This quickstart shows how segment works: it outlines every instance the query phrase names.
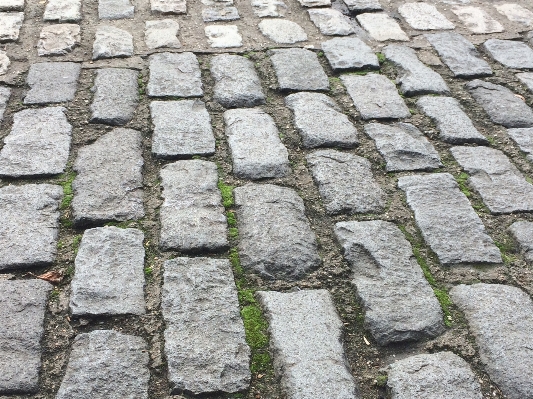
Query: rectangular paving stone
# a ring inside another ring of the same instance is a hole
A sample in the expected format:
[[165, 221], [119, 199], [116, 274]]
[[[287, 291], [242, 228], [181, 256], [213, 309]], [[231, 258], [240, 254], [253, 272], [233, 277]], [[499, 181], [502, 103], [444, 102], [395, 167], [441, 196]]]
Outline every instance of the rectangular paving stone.
[[151, 8], [151, 12], [158, 14], [185, 14], [187, 11], [187, 4], [186, 0], [150, 0]]
[[148, 367], [149, 357], [145, 341], [140, 337], [124, 334], [109, 330], [96, 330], [89, 333], [79, 334], [74, 340], [66, 372], [56, 397], [56, 399], [68, 399], [72, 398], [87, 399], [103, 399], [112, 396], [119, 398], [129, 398], [148, 399], [148, 393], [150, 374]]
[[85, 230], [75, 261], [75, 273], [71, 283], [70, 310], [74, 316], [87, 315], [109, 315], [132, 314], [139, 315], [145, 313], [144, 289], [144, 261], [145, 253], [143, 244], [144, 236], [142, 231], [130, 228], [124, 229], [112, 226]]
[[451, 10], [463, 23], [466, 28], [472, 32], [478, 34], [498, 33], [504, 31], [503, 27], [497, 20], [493, 18], [484, 10], [482, 8], [470, 6], [454, 6]]
[[229, 48], [242, 47], [242, 37], [237, 26], [235, 25], [210, 25], [204, 27], [204, 32], [207, 38], [208, 43], [211, 48]]
[[215, 163], [201, 160], [186, 160], [165, 165], [161, 170], [161, 174], [164, 202], [160, 208], [161, 228], [160, 247], [165, 250], [194, 251], [219, 251], [227, 249], [228, 245], [226, 220], [220, 192], [217, 186], [218, 180], [217, 167]]
[[366, 75], [341, 75], [341, 79], [354, 103], [357, 110], [361, 115], [361, 119], [390, 119], [407, 118], [411, 116], [410, 111], [403, 100], [398, 93], [395, 85], [386, 77], [382, 75], [374, 73], [370, 73]]
[[43, 18], [45, 22], [46, 21], [73, 22], [77, 22], [81, 20], [81, 0], [49, 0], [46, 4]]
[[240, 19], [240, 16], [236, 7], [224, 5], [223, 3], [219, 5], [215, 4], [213, 6], [207, 7], [202, 10], [202, 18], [204, 22], [225, 21], [231, 21]]
[[24, 0], [3, 0], [0, 5], [0, 11], [23, 11], [25, 2]]
[[527, 261], [533, 262], [533, 223], [526, 221], [519, 221], [513, 223], [509, 228], [509, 230], [516, 241], [521, 252]]
[[66, 55], [71, 52], [75, 47], [79, 46], [81, 41], [80, 26], [76, 24], [57, 24], [53, 25], [44, 26], [40, 34], [40, 39], [37, 45], [38, 56], [57, 56]]
[[512, 139], [516, 142], [522, 152], [526, 153], [526, 157], [529, 161], [533, 162], [533, 128], [517, 128], [513, 129], [508, 129], [507, 132]]
[[258, 24], [258, 28], [264, 36], [278, 44], [293, 44], [299, 42], [306, 41], [308, 38], [307, 34], [301, 26], [295, 22], [279, 18], [281, 19], [264, 19]]
[[47, 184], [26, 184], [18, 186], [8, 185], [0, 188], [0, 235], [0, 270], [49, 265], [55, 261], [57, 250], [57, 243], [59, 231], [59, 213], [58, 208], [64, 192], [60, 186]]
[[399, 41], [409, 41], [409, 38], [396, 21], [386, 13], [364, 13], [357, 15], [356, 19], [359, 23], [368, 33], [374, 40], [381, 41], [386, 41], [390, 40]]
[[369, 46], [360, 39], [356, 37], [338, 37], [327, 41], [322, 42], [322, 49], [331, 67], [336, 71], [340, 71], [354, 69], [379, 69], [379, 62], [376, 55]]
[[18, 40], [19, 36], [20, 29], [22, 26], [24, 19], [24, 12], [0, 12], [0, 43], [13, 42]]
[[126, 19], [127, 18], [131, 19], [134, 15], [134, 7], [129, 0], [98, 0], [98, 15], [99, 19], [110, 20]]
[[171, 19], [162, 19], [164, 20], [145, 21], [145, 43], [148, 48], [155, 49], [167, 47], [170, 48], [182, 48], [181, 44], [177, 36], [179, 32], [179, 23]]
[[166, 325], [165, 334], [165, 352], [168, 363], [170, 384], [173, 393], [189, 392], [196, 394], [215, 392], [237, 392], [247, 389], [250, 383], [251, 375], [249, 367], [250, 357], [250, 349], [246, 343], [244, 326], [241, 318], [236, 289], [230, 263], [227, 259], [201, 258], [175, 258], [164, 263], [164, 279], [161, 308]]
[[31, 64], [27, 78], [27, 83], [31, 88], [26, 95], [24, 99], [24, 104], [40, 104], [66, 102], [74, 99], [77, 87], [77, 83], [81, 69], [81, 64], [72, 62], [45, 62]]
[[264, 277], [271, 279], [293, 280], [302, 278], [307, 274], [320, 266], [321, 260], [318, 254], [316, 238], [305, 215], [305, 209], [303, 201], [293, 189], [269, 184], [248, 184], [234, 189], [235, 200], [240, 241], [238, 247], [241, 264], [245, 269], [252, 270]]
[[454, 29], [455, 25], [448, 20], [445, 16], [441, 14], [433, 4], [429, 4], [422, 2], [410, 2], [402, 4], [398, 7], [398, 11], [404, 19], [413, 29], [420, 30], [443, 30]]
[[274, 369], [280, 379], [282, 389], [288, 399], [305, 399], [322, 397], [332, 399], [352, 399], [361, 398], [354, 379], [347, 367], [342, 343], [343, 325], [337, 313], [329, 292], [325, 290], [303, 290], [298, 292], [283, 293], [271, 291], [259, 291], [258, 296], [265, 311], [269, 324], [271, 350], [274, 356]]
[[144, 163], [142, 156], [142, 138], [140, 132], [130, 129], [117, 128], [100, 137], [92, 144], [84, 146], [78, 150], [78, 156], [74, 164], [74, 171], [78, 173], [72, 184], [74, 194], [72, 205], [75, 225], [100, 224], [111, 221], [135, 220], [144, 217], [142, 168]]
[[287, 9], [287, 5], [283, 1], [279, 0], [251, 0], [251, 4], [255, 15], [261, 18], [266, 17], [283, 17]]
[[524, 43], [510, 40], [488, 39], [483, 45], [486, 51], [497, 61], [509, 68], [522, 69], [529, 69], [533, 68], [533, 49]]
[[335, 225], [335, 235], [343, 249], [344, 256], [353, 270], [353, 281], [365, 311], [365, 327], [368, 328], [379, 345], [386, 345], [397, 342], [412, 341], [436, 337], [444, 332], [443, 315], [440, 305], [415, 258], [410, 244], [399, 229], [392, 223], [379, 220], [360, 222], [340, 222]]
[[479, 350], [479, 355], [484, 368], [493, 382], [497, 384], [505, 396], [510, 399], [521, 399], [533, 396], [533, 381], [530, 377], [533, 373], [533, 360], [530, 350], [533, 333], [533, 321], [531, 317], [533, 310], [533, 303], [530, 297], [519, 288], [505, 285], [480, 283], [471, 285], [460, 285], [453, 287], [450, 291], [450, 296], [453, 301], [465, 315], [471, 332], [474, 336]]
[[533, 93], [533, 73], [529, 72], [525, 72], [521, 73], [517, 73], [515, 76], [527, 87], [529, 91]]
[[105, 25], [97, 27], [93, 44], [93, 52], [92, 56], [93, 60], [102, 59], [131, 57], [134, 52], [133, 37], [130, 32], [116, 27], [114, 26]]
[[306, 7], [316, 7], [327, 6], [331, 6], [331, 0], [298, 0], [301, 6]]
[[7, 107], [8, 102], [11, 96], [11, 91], [10, 87], [0, 86], [0, 121], [2, 121], [3, 120], [5, 111]]
[[517, 23], [523, 26], [523, 28], [528, 29], [533, 28], [533, 12], [525, 8], [518, 4], [512, 4], [507, 3], [505, 4], [495, 4], [494, 6], [499, 13], [506, 16], [510, 21]]
[[147, 90], [148, 95], [152, 97], [166, 97], [170, 96], [185, 97], [199, 97], [203, 95], [201, 76], [198, 60], [194, 54], [189, 51], [184, 53], [164, 53], [154, 54], [149, 57], [149, 67], [150, 75]]
[[179, 101], [151, 101], [150, 108], [153, 124], [155, 125], [152, 142], [152, 152], [155, 156], [163, 158], [172, 158], [191, 157], [195, 155], [202, 155], [206, 156], [215, 154], [215, 138], [212, 130], [211, 119], [203, 102], [199, 100], [183, 100]]
[[436, 254], [442, 265], [497, 264], [502, 263], [500, 251], [486, 232], [483, 223], [472, 207], [468, 199], [460, 190], [458, 184], [450, 173], [439, 173], [437, 174], [404, 176], [399, 178], [397, 186], [405, 192], [408, 204], [414, 213], [416, 222], [426, 242]]
[[301, 90], [316, 91], [329, 89], [329, 82], [328, 78], [319, 62], [316, 54], [309, 50], [298, 48], [271, 50], [270, 58], [272, 62], [277, 78], [280, 90]]
[[289, 174], [291, 170], [289, 163], [287, 150], [280, 140], [279, 133], [272, 117], [258, 108], [251, 109], [239, 109], [229, 110], [224, 113], [225, 131], [231, 153], [233, 164], [233, 173], [236, 177], [246, 179], [256, 179], [276, 177], [283, 177]]
[[50, 107], [46, 108], [22, 110], [14, 114], [12, 128], [8, 136], [4, 139], [4, 145], [0, 153], [0, 176], [9, 176], [13, 177], [49, 175], [58, 174], [64, 172], [69, 154], [71, 140], [72, 128], [65, 115], [66, 108], [61, 107]]
[[346, 5], [350, 11], [354, 12], [373, 11], [380, 11], [383, 9], [379, 1], [380, 0], [342, 0]]
[[48, 295], [53, 286], [47, 282], [36, 279], [28, 280], [0, 281], [0, 394], [25, 393], [36, 393], [39, 388], [39, 373], [41, 366], [41, 341], [44, 331], [44, 319]]
[[323, 35], [340, 35], [344, 36], [355, 33], [355, 29], [350, 19], [339, 11], [331, 8], [321, 8], [317, 9], [311, 9], [307, 11], [311, 20]]

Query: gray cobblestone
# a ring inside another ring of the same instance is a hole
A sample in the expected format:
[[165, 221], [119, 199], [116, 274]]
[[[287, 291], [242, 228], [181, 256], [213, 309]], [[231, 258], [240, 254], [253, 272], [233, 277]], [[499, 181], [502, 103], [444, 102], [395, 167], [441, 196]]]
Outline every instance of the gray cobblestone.
[[310, 91], [325, 90], [329, 90], [329, 83], [328, 78], [321, 66], [315, 53], [305, 49], [293, 48], [287, 49], [272, 50], [270, 57], [277, 77], [280, 90], [306, 90]]
[[145, 42], [147, 47], [151, 49], [155, 49], [167, 47], [170, 48], [181, 48], [181, 44], [177, 37], [179, 30], [179, 25], [176, 21], [169, 19], [162, 19], [164, 20], [146, 21], [145, 28]]
[[46, 21], [73, 22], [77, 22], [81, 20], [81, 0], [49, 0], [46, 4], [43, 19]]
[[134, 7], [129, 0], [98, 0], [98, 15], [100, 19], [111, 20], [124, 19], [129, 18], [133, 18], [134, 14]]
[[278, 19], [266, 19], [261, 21], [258, 26], [262, 34], [274, 42], [282, 44], [293, 44], [299, 42], [306, 41], [308, 37], [302, 27], [293, 21]]
[[518, 145], [521, 151], [525, 153], [528, 160], [533, 162], [533, 128], [517, 128], [513, 129], [508, 129], [507, 131], [509, 135]]
[[28, 73], [27, 82], [31, 89], [30, 89], [24, 98], [24, 104], [39, 104], [64, 102], [73, 100], [77, 87], [77, 83], [81, 69], [81, 64], [70, 62], [46, 62], [40, 63], [32, 64]]
[[524, 255], [525, 259], [531, 263], [533, 263], [533, 223], [526, 221], [519, 221], [513, 223], [509, 228], [509, 230], [517, 242], [520, 249], [520, 252]]
[[19, 37], [19, 33], [23, 23], [24, 19], [24, 12], [16, 12], [12, 13], [0, 12], [0, 43], [3, 43], [17, 41]]
[[93, 59], [113, 58], [122, 57], [128, 57], [132, 56], [134, 51], [133, 40], [133, 36], [128, 31], [112, 26], [103, 25], [97, 28], [93, 45]]
[[525, 43], [508, 40], [490, 39], [483, 44], [484, 47], [496, 61], [510, 68], [523, 69], [529, 69], [533, 68], [533, 50]]
[[187, 52], [183, 53], [162, 53], [151, 55], [149, 59], [150, 78], [147, 87], [147, 92], [149, 96], [156, 97], [166, 97], [170, 96], [187, 97], [198, 97], [203, 95], [201, 78], [201, 74], [197, 58], [193, 53]]
[[503, 27], [498, 21], [492, 17], [484, 10], [482, 8], [470, 6], [456, 6], [451, 9], [463, 23], [465, 27], [474, 33], [478, 34], [497, 33], [505, 31]]
[[322, 43], [322, 48], [330, 65], [334, 70], [339, 71], [353, 69], [379, 69], [379, 63], [376, 55], [375, 55], [370, 47], [357, 37], [350, 37], [346, 38], [334, 38]]
[[365, 13], [357, 15], [357, 20], [361, 26], [365, 29], [374, 40], [381, 41], [395, 40], [396, 41], [409, 41], [409, 38], [396, 21], [385, 13]]
[[408, 2], [410, 3], [405, 3], [398, 7], [398, 11], [406, 21], [413, 29], [422, 30], [445, 30], [454, 29], [455, 25], [448, 20], [447, 20], [445, 16], [441, 14], [433, 4], [429, 4], [422, 2]]
[[317, 27], [323, 35], [343, 35], [343, 36], [355, 33], [355, 30], [349, 18], [343, 15], [340, 11], [333, 9], [312, 9], [308, 11], [311, 20]]
[[346, 5], [350, 11], [354, 12], [373, 11], [379, 11], [383, 9], [379, 1], [380, 0], [343, 0]]
[[75, 24], [60, 24], [58, 25], [51, 25], [43, 27], [37, 47], [38, 47], [38, 56], [59, 56], [68, 54], [76, 47], [80, 45], [81, 39], [80, 30], [80, 26]]

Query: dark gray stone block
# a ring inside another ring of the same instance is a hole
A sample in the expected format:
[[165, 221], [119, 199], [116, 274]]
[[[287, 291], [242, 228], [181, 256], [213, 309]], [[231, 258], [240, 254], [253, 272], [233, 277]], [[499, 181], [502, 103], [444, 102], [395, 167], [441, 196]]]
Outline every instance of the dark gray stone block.
[[489, 39], [483, 45], [483, 46], [495, 60], [507, 67], [518, 69], [529, 69], [533, 68], [533, 49], [523, 42], [509, 40]]
[[518, 243], [521, 252], [524, 256], [528, 262], [533, 263], [533, 222], [523, 221], [513, 222], [509, 229], [514, 238]]

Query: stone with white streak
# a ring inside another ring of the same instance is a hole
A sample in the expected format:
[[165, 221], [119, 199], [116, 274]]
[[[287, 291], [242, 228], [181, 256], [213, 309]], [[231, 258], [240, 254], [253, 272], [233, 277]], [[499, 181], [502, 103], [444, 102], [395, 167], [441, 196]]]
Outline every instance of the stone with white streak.
[[476, 34], [483, 34], [504, 32], [504, 28], [500, 23], [481, 8], [472, 6], [456, 6], [451, 9], [463, 23], [467, 29]]

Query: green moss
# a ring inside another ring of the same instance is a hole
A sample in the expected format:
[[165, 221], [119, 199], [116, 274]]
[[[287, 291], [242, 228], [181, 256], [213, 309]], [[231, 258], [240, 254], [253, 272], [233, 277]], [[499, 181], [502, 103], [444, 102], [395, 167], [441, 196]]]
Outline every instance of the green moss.
[[59, 295], [60, 293], [58, 289], [56, 288], [55, 288], [51, 291], [50, 295], [50, 299], [51, 301], [55, 301], [59, 300]]
[[323, 57], [324, 55], [325, 54], [321, 51], [320, 50], [317, 54], [318, 57]]
[[502, 259], [505, 264], [510, 264], [517, 261], [517, 257], [513, 253], [514, 248], [514, 244], [512, 240], [508, 239], [502, 242], [500, 241], [494, 241], [496, 246], [498, 247], [501, 253]]
[[73, 194], [72, 183], [76, 176], [76, 173], [72, 171], [68, 171], [63, 174], [60, 178], [59, 183], [63, 189], [63, 198], [59, 208], [63, 210], [66, 209], [70, 206], [73, 198]]
[[234, 212], [230, 212], [232, 211], [226, 213], [228, 214], [226, 215], [227, 219], [228, 226], [232, 227], [236, 227], [237, 225], [236, 217], [235, 216]]
[[153, 267], [151, 266], [149, 266], [144, 268], [144, 274], [147, 279], [151, 279], [153, 276]]
[[388, 377], [385, 375], [379, 375], [376, 377], [376, 381], [375, 385], [379, 387], [385, 387], [387, 383]]
[[141, 96], [145, 94], [145, 84], [143, 80], [143, 76], [142, 73], [139, 73], [138, 78], [138, 92]]
[[70, 219], [62, 217], [60, 220], [60, 222], [61, 226], [65, 228], [69, 228], [73, 227], [73, 223]]
[[139, 221], [127, 220], [125, 221], [118, 221], [108, 222], [104, 225], [108, 226], [112, 226], [124, 229], [128, 228], [134, 223], [138, 222]]
[[460, 189], [466, 197], [471, 197], [471, 192], [470, 192], [466, 183], [469, 177], [470, 176], [466, 173], [462, 172], [456, 179]]
[[221, 193], [223, 201], [224, 208], [228, 208], [234, 205], [233, 190], [234, 187], [230, 185], [226, 185], [222, 180], [219, 180], [218, 185], [218, 187]]
[[382, 53], [376, 53], [376, 55], [380, 64], [383, 64], [386, 60], [386, 58], [384, 54]]
[[65, 275], [69, 277], [72, 277], [74, 274], [75, 269], [73, 265], [69, 265], [66, 270]]
[[230, 227], [229, 230], [229, 236], [234, 239], [236, 239], [238, 237], [239, 233], [238, 234], [238, 229], [234, 227]]
[[82, 237], [82, 235], [80, 234], [73, 237], [72, 246], [74, 254], [77, 255], [81, 241]]
[[252, 356], [251, 367], [251, 371], [254, 373], [266, 372], [271, 366], [271, 360], [270, 356], [268, 352], [262, 352], [260, 353], [254, 353]]

